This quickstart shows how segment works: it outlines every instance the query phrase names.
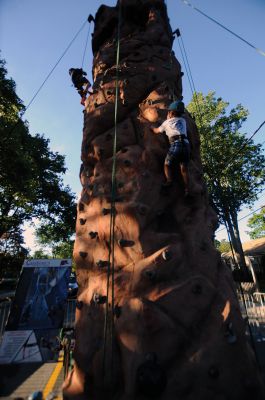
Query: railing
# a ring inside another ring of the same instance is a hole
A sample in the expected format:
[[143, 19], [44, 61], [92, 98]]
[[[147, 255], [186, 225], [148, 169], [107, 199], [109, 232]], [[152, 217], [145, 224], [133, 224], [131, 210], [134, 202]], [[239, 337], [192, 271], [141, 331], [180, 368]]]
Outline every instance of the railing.
[[5, 328], [8, 318], [11, 306], [11, 300], [7, 300], [0, 303], [0, 342], [1, 342], [3, 334], [4, 334]]
[[69, 299], [71, 300], [67, 300], [67, 306], [66, 304], [65, 314], [64, 318], [63, 327], [68, 329], [70, 328], [74, 328], [75, 318], [76, 300], [74, 299]]

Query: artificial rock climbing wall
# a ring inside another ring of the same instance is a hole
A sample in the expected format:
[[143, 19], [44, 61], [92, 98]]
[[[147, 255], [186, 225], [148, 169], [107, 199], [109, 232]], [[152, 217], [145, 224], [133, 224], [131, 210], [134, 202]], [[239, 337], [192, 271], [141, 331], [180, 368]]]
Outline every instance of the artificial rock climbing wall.
[[[164, 181], [163, 166], [168, 147], [167, 138], [162, 135], [154, 135], [150, 129], [151, 124], [158, 124], [166, 118], [168, 104], [182, 96], [181, 67], [172, 50], [173, 37], [164, 0], [121, 0], [120, 53], [118, 76], [119, 95], [118, 104], [114, 255], [114, 307], [111, 307], [112, 289], [107, 299], [107, 278], [109, 266], [112, 152], [114, 131], [117, 31], [119, 11], [119, 3], [114, 7], [101, 6], [96, 14], [92, 45], [94, 57], [93, 67], [94, 93], [87, 98], [85, 108], [80, 177], [83, 188], [78, 206], [74, 256], [77, 267], [79, 290], [76, 315], [76, 344], [74, 352], [75, 366], [64, 385], [64, 399], [121, 399], [125, 400], [156, 398], [166, 400], [225, 400], [264, 399], [254, 357], [244, 335], [245, 327], [241, 317], [230, 273], [223, 264], [212, 240], [217, 221], [216, 215], [209, 205], [206, 188], [203, 179], [198, 134], [195, 123], [189, 114], [185, 113], [192, 151], [190, 165], [190, 196], [184, 198], [182, 178], [176, 169], [175, 185], [166, 189], [161, 186]], [[106, 307], [108, 307], [107, 322], [113, 309], [113, 324], [104, 325]]]

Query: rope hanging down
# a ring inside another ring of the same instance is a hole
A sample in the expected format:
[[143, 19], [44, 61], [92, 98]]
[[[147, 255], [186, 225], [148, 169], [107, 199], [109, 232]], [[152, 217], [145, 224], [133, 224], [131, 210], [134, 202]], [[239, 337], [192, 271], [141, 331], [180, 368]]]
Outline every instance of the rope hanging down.
[[110, 224], [110, 228], [109, 253], [107, 274], [106, 303], [104, 321], [104, 335], [103, 358], [103, 381], [104, 383], [106, 364], [106, 355], [107, 337], [109, 326], [109, 312], [108, 308], [109, 306], [110, 284], [110, 276], [111, 278], [111, 321], [110, 326], [111, 340], [111, 376], [113, 372], [113, 340], [114, 318], [114, 304], [115, 300], [114, 291], [114, 284], [115, 272], [114, 267], [115, 251], [115, 218], [116, 212], [115, 208], [116, 198], [116, 163], [117, 141], [118, 104], [119, 86], [119, 74], [120, 52], [120, 37], [121, 15], [121, 0], [119, 3], [119, 11], [117, 33], [116, 60], [116, 68], [115, 91], [114, 125], [113, 152], [113, 156], [111, 184], [111, 201]]
[[90, 32], [91, 24], [89, 24], [88, 32], [87, 35], [85, 45], [84, 51], [82, 59], [81, 68], [83, 69], [85, 55], [86, 53], [88, 41]]
[[265, 56], [265, 52], [262, 50], [258, 48], [243, 38], [242, 37], [220, 23], [218, 21], [211, 17], [206, 14], [186, 0], [181, 0], [183, 3], [190, 7], [210, 20], [221, 27], [222, 28], [230, 33], [249, 46], [259, 53], [260, 55]]

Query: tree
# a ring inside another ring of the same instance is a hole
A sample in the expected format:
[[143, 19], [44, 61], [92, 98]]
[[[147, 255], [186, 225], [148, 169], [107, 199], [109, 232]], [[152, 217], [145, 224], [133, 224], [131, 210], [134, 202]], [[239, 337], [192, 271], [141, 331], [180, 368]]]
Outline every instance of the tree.
[[8, 78], [4, 60], [0, 60], [0, 133], [1, 137], [0, 148], [0, 248], [2, 253], [11, 242], [22, 245], [23, 241], [21, 229], [24, 222], [31, 221], [33, 217], [41, 218], [42, 224], [46, 224], [47, 228], [58, 226], [63, 238], [68, 237], [68, 231], [73, 232], [75, 221], [75, 197], [68, 186], [64, 186], [62, 176], [66, 171], [64, 156], [56, 152], [52, 152], [49, 147], [49, 141], [42, 134], [30, 135], [27, 121], [23, 121], [21, 116], [26, 109], [17, 95], [15, 83], [12, 79]]
[[253, 215], [248, 221], [247, 226], [252, 230], [247, 232], [251, 238], [251, 239], [255, 239], [265, 237], [265, 206], [264, 206], [259, 213]]
[[228, 112], [229, 103], [224, 101], [220, 98], [216, 98], [214, 92], [211, 92], [205, 96], [201, 93], [195, 93], [191, 102], [187, 107], [189, 111], [195, 118], [200, 132], [201, 144], [201, 155], [204, 168], [206, 182], [208, 187], [213, 206], [219, 217], [220, 222], [225, 224], [229, 232], [232, 244], [238, 260], [245, 266], [244, 256], [238, 226], [238, 213], [241, 209], [243, 205], [251, 205], [257, 198], [265, 182], [265, 158], [262, 152], [261, 145], [255, 145], [253, 141], [246, 138], [246, 134], [239, 131], [249, 112], [240, 104], [233, 108]]
[[230, 243], [227, 240], [223, 239], [221, 241], [215, 240], [215, 246], [220, 253], [225, 253], [231, 251]]

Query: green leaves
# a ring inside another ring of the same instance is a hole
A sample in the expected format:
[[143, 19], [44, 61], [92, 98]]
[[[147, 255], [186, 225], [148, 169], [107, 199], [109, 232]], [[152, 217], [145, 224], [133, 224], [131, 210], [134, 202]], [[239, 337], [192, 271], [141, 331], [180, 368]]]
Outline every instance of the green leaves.
[[[0, 248], [1, 252], [8, 241], [17, 240], [15, 233], [20, 231], [24, 222], [31, 221], [33, 217], [39, 218], [44, 225], [48, 223], [47, 228], [49, 232], [57, 226], [57, 232], [52, 235], [61, 235], [60, 241], [69, 237], [74, 233], [75, 217], [75, 197], [69, 187], [63, 185], [62, 175], [66, 172], [64, 156], [50, 150], [49, 145], [49, 140], [41, 134], [30, 135], [27, 121], [22, 120], [20, 114], [25, 108], [22, 102], [15, 93], [15, 84], [13, 80], [6, 77], [5, 61], [0, 60], [0, 134], [1, 138], [0, 145]], [[24, 242], [20, 234], [20, 244]]]
[[246, 225], [252, 230], [247, 232], [251, 238], [251, 239], [255, 239], [263, 237], [265, 237], [265, 207], [262, 207], [261, 211], [259, 213], [255, 214], [248, 220], [248, 224]]
[[240, 104], [239, 104], [228, 111], [229, 103], [224, 101], [220, 98], [216, 98], [214, 92], [210, 92], [205, 96], [201, 93], [195, 94], [191, 102], [187, 107], [189, 111], [195, 118], [199, 129], [201, 142], [201, 153], [205, 176], [209, 191], [218, 210], [220, 219], [224, 222], [225, 216], [225, 211], [231, 209], [235, 212], [238, 213], [243, 205], [252, 204], [257, 198], [262, 186], [265, 182], [265, 159], [260, 145], [255, 145], [252, 140], [248, 140], [245, 134], [239, 131], [248, 115], [248, 111]]

